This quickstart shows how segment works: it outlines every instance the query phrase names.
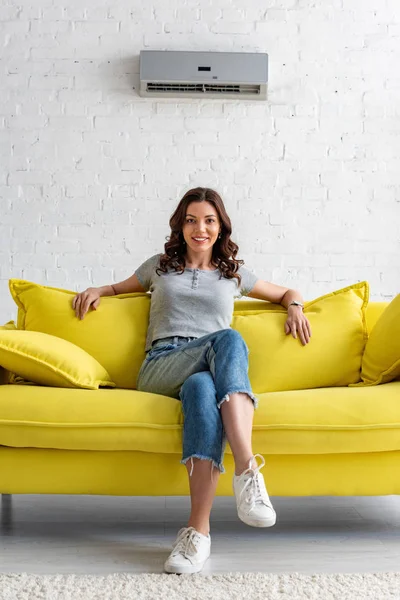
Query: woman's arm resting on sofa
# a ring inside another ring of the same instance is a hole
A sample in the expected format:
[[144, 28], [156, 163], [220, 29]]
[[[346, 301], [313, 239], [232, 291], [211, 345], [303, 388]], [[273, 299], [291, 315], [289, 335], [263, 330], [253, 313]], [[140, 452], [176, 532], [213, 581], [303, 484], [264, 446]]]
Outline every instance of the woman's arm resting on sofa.
[[135, 293], [144, 293], [147, 291], [142, 287], [135, 273], [133, 275], [126, 279], [118, 283], [113, 284], [112, 286], [114, 289], [116, 294]]
[[307, 318], [303, 313], [303, 309], [301, 306], [290, 304], [294, 301], [304, 304], [304, 301], [300, 293], [296, 290], [289, 289], [285, 294], [281, 304], [287, 308], [288, 316], [284, 329], [286, 334], [292, 333], [292, 337], [297, 338], [297, 332], [298, 334], [302, 345], [306, 345], [309, 341], [311, 336], [311, 327]]
[[83, 319], [90, 307], [92, 307], [95, 311], [99, 305], [101, 296], [110, 296], [127, 293], [147, 292], [141, 285], [136, 275], [134, 273], [131, 277], [121, 282], [100, 287], [91, 287], [82, 292], [78, 293], [72, 300], [72, 308], [75, 310], [77, 318]]
[[284, 327], [286, 335], [291, 332], [294, 338], [297, 338], [297, 332], [302, 344], [305, 345], [308, 343], [311, 336], [311, 329], [309, 321], [303, 313], [302, 307], [294, 305], [290, 305], [292, 301], [297, 301], [304, 305], [304, 301], [299, 291], [281, 286], [259, 279], [248, 296], [254, 298], [280, 304], [288, 310], [288, 317]]
[[258, 279], [250, 293], [246, 296], [253, 298], [268, 301], [272, 303], [280, 304], [286, 293], [291, 290], [288, 288], [274, 284], [264, 280]]

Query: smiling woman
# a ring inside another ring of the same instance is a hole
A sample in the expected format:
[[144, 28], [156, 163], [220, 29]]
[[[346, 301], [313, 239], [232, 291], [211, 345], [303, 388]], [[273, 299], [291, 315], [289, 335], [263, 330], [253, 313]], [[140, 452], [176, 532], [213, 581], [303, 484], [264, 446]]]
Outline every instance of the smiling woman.
[[213, 209], [213, 205], [207, 202], [200, 203], [192, 203], [188, 206], [187, 211], [182, 229], [184, 240], [187, 245], [186, 255], [187, 259], [186, 264], [190, 265], [192, 268], [207, 269], [211, 260], [213, 245], [221, 235], [221, 226], [217, 211]]
[[[96, 309], [102, 295], [140, 291], [151, 292], [150, 314], [145, 348], [146, 354], [138, 375], [136, 388], [140, 391], [168, 396], [181, 401], [184, 416], [182, 464], [188, 469], [191, 500], [191, 513], [187, 526], [180, 530], [164, 568], [169, 573], [192, 573], [200, 571], [210, 554], [209, 518], [219, 474], [224, 473], [223, 458], [227, 440], [230, 445], [235, 461], [233, 484], [239, 518], [249, 526], [268, 527], [275, 524], [276, 515], [268, 495], [261, 470], [265, 462], [262, 456], [253, 454], [251, 437], [254, 411], [259, 401], [252, 391], [248, 375], [248, 348], [241, 334], [231, 328], [235, 298], [246, 296], [282, 304], [289, 310], [284, 331], [298, 337], [304, 345], [308, 343], [310, 334], [309, 324], [302, 310], [302, 299], [299, 292], [263, 280], [245, 266], [243, 260], [236, 258], [239, 248], [231, 238], [232, 226], [221, 197], [217, 192], [209, 188], [198, 187], [190, 190], [183, 196], [169, 220], [171, 234], [164, 245], [164, 252], [153, 255], [140, 265], [129, 279], [103, 288], [90, 288], [74, 299], [74, 308], [81, 316], [92, 306]], [[262, 463], [258, 465], [257, 456], [261, 457]]]
[[223, 276], [229, 279], [236, 279], [240, 286], [241, 275], [236, 272], [245, 261], [236, 259], [238, 247], [231, 238], [232, 230], [231, 221], [226, 211], [223, 201], [217, 192], [208, 188], [195, 188], [187, 192], [180, 201], [170, 219], [171, 235], [165, 245], [165, 252], [160, 261], [160, 271], [166, 273], [169, 267], [179, 272], [183, 272], [186, 267], [204, 270], [213, 270], [217, 267]]

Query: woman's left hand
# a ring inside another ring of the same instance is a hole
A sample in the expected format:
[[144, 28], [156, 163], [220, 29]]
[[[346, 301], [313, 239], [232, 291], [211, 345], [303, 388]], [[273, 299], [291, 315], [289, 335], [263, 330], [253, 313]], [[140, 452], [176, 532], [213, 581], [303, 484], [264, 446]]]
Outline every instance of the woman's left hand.
[[308, 320], [304, 314], [302, 308], [297, 306], [289, 306], [288, 311], [288, 317], [285, 323], [285, 331], [286, 335], [291, 332], [294, 338], [297, 338], [298, 333], [302, 344], [305, 345], [309, 342], [311, 335], [311, 329], [310, 324]]

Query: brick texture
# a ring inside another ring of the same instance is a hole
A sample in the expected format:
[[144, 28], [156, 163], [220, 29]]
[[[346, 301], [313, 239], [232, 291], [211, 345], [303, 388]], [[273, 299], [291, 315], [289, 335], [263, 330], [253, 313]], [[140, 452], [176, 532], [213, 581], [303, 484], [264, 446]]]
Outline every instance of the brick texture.
[[[189, 188], [200, 185], [213, 187], [221, 193], [234, 227], [233, 237], [247, 266], [264, 279], [301, 290], [306, 300], [367, 278], [373, 300], [391, 300], [400, 289], [400, 13], [394, 0], [267, 0], [225, 0], [176, 2], [111, 0], [22, 0], [0, 7], [0, 130], [0, 324], [16, 316], [16, 310], [8, 291], [8, 278], [17, 277], [75, 290], [124, 280], [150, 255], [163, 250], [170, 216], [181, 197]], [[270, 60], [269, 100], [263, 103], [231, 100], [151, 100], [138, 97], [140, 49], [268, 52]]]

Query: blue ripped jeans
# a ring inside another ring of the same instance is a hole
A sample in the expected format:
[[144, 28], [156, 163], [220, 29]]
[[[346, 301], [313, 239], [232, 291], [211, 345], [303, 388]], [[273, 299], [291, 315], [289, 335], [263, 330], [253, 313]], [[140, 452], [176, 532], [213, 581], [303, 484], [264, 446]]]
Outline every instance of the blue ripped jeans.
[[186, 464], [187, 460], [192, 459], [191, 477], [193, 470], [193, 458], [211, 460], [211, 473], [214, 466], [225, 473], [222, 462], [227, 440], [219, 408], [225, 400], [229, 401], [229, 395], [238, 392], [246, 393], [252, 401], [255, 409], [258, 405], [258, 398], [253, 394], [248, 376], [248, 358], [249, 350], [240, 333], [232, 329], [224, 329], [198, 338], [173, 336], [156, 340], [148, 352], [139, 372], [136, 384], [137, 390], [169, 396], [181, 400], [184, 417], [183, 434], [183, 454], [181, 463]]

